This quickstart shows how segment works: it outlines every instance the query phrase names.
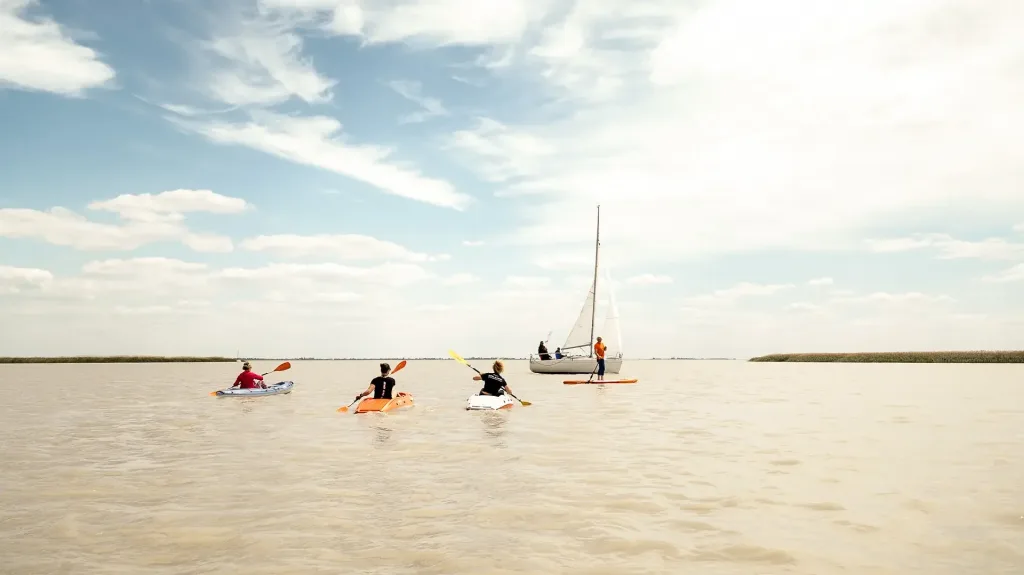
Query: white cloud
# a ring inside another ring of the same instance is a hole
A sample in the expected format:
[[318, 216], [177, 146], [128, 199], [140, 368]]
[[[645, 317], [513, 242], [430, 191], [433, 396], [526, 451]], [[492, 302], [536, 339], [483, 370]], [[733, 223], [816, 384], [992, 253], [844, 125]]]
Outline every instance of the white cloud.
[[280, 235], [263, 235], [247, 239], [241, 242], [241, 247], [251, 251], [265, 252], [287, 257], [305, 257], [314, 256], [322, 258], [336, 257], [345, 260], [395, 260], [413, 262], [424, 262], [443, 261], [451, 258], [446, 254], [432, 255], [416, 252], [395, 243], [360, 234], [325, 234], [305, 236], [288, 234]]
[[418, 123], [423, 122], [431, 118], [450, 115], [440, 100], [422, 95], [422, 86], [419, 82], [409, 81], [393, 81], [388, 84], [394, 91], [404, 98], [419, 105], [423, 110], [400, 117], [400, 123]]
[[254, 268], [226, 268], [217, 275], [223, 278], [235, 280], [264, 280], [274, 282], [289, 282], [293, 284], [301, 284], [348, 281], [353, 281], [386, 286], [403, 286], [419, 283], [434, 276], [418, 265], [387, 263], [372, 267], [356, 267], [330, 263], [301, 264], [271, 263], [265, 266]]
[[292, 13], [323, 13], [331, 15], [326, 29], [336, 34], [359, 36], [368, 44], [404, 42], [431, 45], [485, 45], [516, 42], [525, 34], [531, 24], [545, 15], [552, 5], [541, 0], [512, 0], [500, 2], [478, 3], [459, 0], [436, 0], [429, 2], [394, 2], [390, 0], [260, 0], [261, 7]]
[[0, 88], [5, 85], [24, 90], [43, 91], [69, 96], [81, 96], [85, 90], [106, 85], [114, 79], [115, 71], [101, 60], [95, 51], [76, 42], [67, 35], [59, 24], [48, 18], [28, 18], [26, 14], [30, 8], [38, 4], [38, 0], [1, 0], [0, 5]]
[[982, 277], [982, 281], [989, 283], [999, 283], [1020, 282], [1024, 282], [1024, 264], [1018, 264], [1001, 272]]
[[250, 207], [244, 200], [216, 194], [207, 190], [174, 190], [157, 194], [121, 195], [113, 199], [89, 203], [89, 210], [116, 212], [125, 224], [111, 224], [95, 222], [63, 207], [54, 207], [47, 211], [13, 208], [0, 208], [0, 237], [39, 239], [55, 245], [69, 246], [81, 250], [133, 250], [147, 244], [162, 241], [181, 241], [196, 251], [224, 252], [233, 250], [230, 238], [213, 234], [199, 234], [190, 232], [183, 222], [186, 213], [203, 212], [225, 214], [238, 213]]
[[831, 285], [834, 283], [833, 278], [829, 277], [821, 277], [823, 278], [818, 278], [810, 280], [807, 283], [812, 286], [820, 286]]
[[1018, 232], [1024, 232], [1024, 223], [1020, 223], [1020, 224], [1015, 225], [1013, 229]]
[[505, 284], [510, 287], [529, 290], [545, 288], [550, 285], [551, 281], [549, 277], [533, 276], [508, 276], [505, 281]]
[[701, 295], [685, 298], [685, 303], [689, 306], [714, 305], [731, 305], [744, 298], [760, 296], [770, 296], [794, 287], [793, 284], [759, 284], [748, 282], [741, 282], [731, 287], [714, 291], [710, 294]]
[[[498, 184], [502, 194], [535, 194], [517, 209], [528, 224], [504, 237], [508, 243], [578, 244], [590, 236], [591, 214], [580, 207], [600, 202], [609, 218], [604, 248], [615, 261], [665, 261], [693, 255], [772, 249], [823, 249], [849, 245], [882, 216], [892, 221], [915, 217], [920, 206], [943, 206], [952, 213], [966, 205], [996, 214], [1024, 206], [1019, 188], [1022, 147], [1013, 144], [1024, 129], [1024, 111], [1018, 102], [1024, 79], [1014, 70], [1024, 47], [1019, 6], [1012, 2], [872, 0], [855, 4], [718, 0], [695, 7], [677, 2], [606, 2], [589, 9], [595, 14], [552, 18], [540, 38], [544, 60], [517, 59], [517, 74], [532, 74], [554, 90], [553, 103], [571, 102], [578, 106], [562, 119], [547, 112], [517, 124], [495, 119], [454, 135], [450, 143], [480, 176]], [[526, 50], [538, 47], [529, 35], [523, 39]]]
[[241, 213], [251, 207], [244, 199], [221, 195], [208, 190], [198, 190], [178, 189], [155, 194], [123, 194], [109, 200], [94, 202], [88, 205], [90, 209], [114, 212], [125, 219], [137, 221], [174, 220], [183, 220], [183, 214], [193, 212], [201, 212], [219, 214], [234, 214]]
[[1015, 243], [1002, 238], [990, 238], [978, 241], [958, 240], [946, 234], [916, 234], [910, 237], [902, 238], [867, 240], [867, 244], [872, 251], [881, 252], [898, 252], [932, 248], [938, 251], [940, 259], [958, 259], [967, 258], [997, 260], [1010, 260], [1024, 258], [1024, 243]]
[[626, 280], [627, 284], [638, 285], [671, 284], [673, 281], [671, 277], [664, 275], [648, 274], [643, 274], [631, 277]]
[[442, 280], [443, 285], [452, 286], [469, 284], [479, 282], [480, 278], [478, 276], [468, 273], [457, 273]]
[[218, 57], [224, 63], [211, 72], [209, 92], [212, 97], [227, 104], [235, 106], [280, 104], [294, 97], [308, 103], [320, 103], [332, 100], [332, 88], [337, 82], [319, 74], [310, 58], [302, 58], [303, 40], [293, 29], [295, 22], [265, 18], [252, 18], [236, 23], [236, 27], [224, 31], [211, 41], [202, 43], [209, 53]]
[[882, 304], [900, 306], [904, 306], [910, 304], [924, 304], [951, 303], [956, 300], [950, 296], [942, 294], [935, 295], [918, 292], [913, 292], [899, 293], [875, 292], [865, 295], [838, 297], [831, 300], [832, 303], [844, 304], [859, 304], [868, 303], [877, 305]]
[[388, 160], [392, 153], [390, 149], [368, 145], [351, 145], [344, 143], [341, 134], [342, 126], [336, 119], [324, 116], [300, 117], [253, 111], [251, 121], [245, 123], [215, 122], [204, 123], [181, 120], [176, 120], [178, 124], [200, 133], [214, 142], [246, 146], [295, 163], [317, 167], [362, 181], [387, 193], [439, 206], [462, 210], [472, 201], [470, 197], [457, 191], [447, 181], [426, 177], [416, 170]]
[[47, 270], [35, 268], [24, 268], [2, 265], [0, 265], [0, 294], [12, 294], [19, 293], [26, 289], [31, 290], [37, 290], [50, 283], [53, 279], [52, 273]]
[[472, 247], [478, 247], [484, 245], [484, 241], [480, 240], [464, 240], [462, 243], [463, 246]]

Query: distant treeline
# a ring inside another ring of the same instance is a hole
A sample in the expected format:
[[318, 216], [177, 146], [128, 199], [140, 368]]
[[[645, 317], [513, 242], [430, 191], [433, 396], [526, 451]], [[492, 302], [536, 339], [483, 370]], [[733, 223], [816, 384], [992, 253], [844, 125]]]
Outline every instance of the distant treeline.
[[137, 356], [70, 356], [66, 357], [0, 357], [0, 364], [25, 364], [48, 363], [185, 363], [208, 362], [236, 362], [235, 358], [219, 357], [189, 357]]
[[1024, 351], [936, 351], [931, 352], [824, 353], [774, 354], [751, 358], [750, 362], [839, 362], [862, 363], [1024, 363]]

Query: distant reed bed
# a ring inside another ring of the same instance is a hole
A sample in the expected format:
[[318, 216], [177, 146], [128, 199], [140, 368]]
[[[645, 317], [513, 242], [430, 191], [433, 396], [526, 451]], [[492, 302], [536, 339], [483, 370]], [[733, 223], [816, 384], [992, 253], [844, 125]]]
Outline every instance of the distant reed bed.
[[862, 363], [1024, 363], [1024, 350], [1016, 351], [946, 351], [924, 352], [878, 352], [856, 353], [813, 353], [791, 354], [774, 354], [751, 358], [751, 362], [839, 362]]
[[234, 358], [211, 356], [205, 357], [183, 356], [172, 357], [156, 356], [69, 356], [67, 357], [0, 357], [0, 364], [72, 363], [188, 363], [211, 362], [236, 362]]

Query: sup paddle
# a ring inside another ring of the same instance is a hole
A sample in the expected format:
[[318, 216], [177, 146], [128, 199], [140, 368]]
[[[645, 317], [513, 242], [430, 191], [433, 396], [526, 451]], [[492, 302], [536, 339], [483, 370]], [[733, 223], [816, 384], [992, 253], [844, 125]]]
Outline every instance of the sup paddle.
[[[455, 352], [453, 350], [449, 350], [449, 355], [454, 359], [460, 363], [469, 367], [481, 375], [483, 374]], [[524, 401], [520, 399], [510, 392], [509, 391], [509, 395], [510, 395], [521, 403], [521, 405], [526, 406], [532, 405], [532, 402]]]
[[[388, 375], [392, 375], [397, 372], [404, 368], [407, 364], [406, 360], [403, 360], [396, 365], [396, 367]], [[343, 413], [348, 411], [350, 407], [360, 400], [362, 398], [358, 398], [347, 406], [342, 406], [335, 411]]]
[[[277, 366], [274, 370], [262, 374], [260, 374], [264, 376], [270, 373], [288, 370], [291, 366], [290, 362], [287, 361]], [[214, 396], [217, 394], [217, 390], [209, 393], [209, 395]]]

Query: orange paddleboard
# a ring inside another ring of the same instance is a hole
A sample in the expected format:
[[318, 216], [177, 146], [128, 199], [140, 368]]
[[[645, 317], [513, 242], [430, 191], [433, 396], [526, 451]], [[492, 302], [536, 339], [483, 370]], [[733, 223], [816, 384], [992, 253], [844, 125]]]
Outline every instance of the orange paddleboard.
[[589, 380], [591, 381], [583, 380], [566, 380], [562, 382], [567, 385], [588, 384], [596, 385], [605, 384], [630, 384], [637, 383], [639, 379], [598, 380]]
[[401, 407], [413, 405], [414, 403], [412, 395], [404, 392], [400, 392], [392, 399], [379, 399], [367, 398], [362, 400], [357, 406], [354, 413], [381, 412], [387, 412]]

